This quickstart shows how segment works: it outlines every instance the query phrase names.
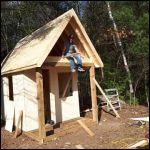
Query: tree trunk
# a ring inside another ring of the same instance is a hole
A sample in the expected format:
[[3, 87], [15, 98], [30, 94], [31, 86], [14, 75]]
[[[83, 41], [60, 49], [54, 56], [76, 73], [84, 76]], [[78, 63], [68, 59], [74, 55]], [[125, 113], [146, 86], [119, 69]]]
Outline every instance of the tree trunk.
[[107, 5], [109, 16], [113, 23], [115, 33], [117, 42], [118, 43], [118, 47], [121, 52], [123, 59], [126, 71], [128, 75], [128, 78], [130, 90], [130, 106], [131, 104], [131, 100], [133, 92], [133, 85], [132, 84], [130, 71], [128, 66], [125, 54], [123, 49], [121, 39], [120, 41], [120, 36], [119, 36], [117, 27], [115, 22], [112, 16], [112, 13], [110, 7], [109, 2], [107, 2]]
[[147, 73], [146, 75], [147, 72], [145, 70], [145, 92], [147, 104], [148, 104], [148, 109], [149, 107], [149, 90], [147, 86]]

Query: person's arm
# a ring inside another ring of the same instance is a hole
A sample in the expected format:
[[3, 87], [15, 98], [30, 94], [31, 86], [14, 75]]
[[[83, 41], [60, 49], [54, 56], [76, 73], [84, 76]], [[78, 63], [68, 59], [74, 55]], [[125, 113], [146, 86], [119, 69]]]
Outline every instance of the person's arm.
[[79, 50], [78, 49], [76, 45], [74, 48], [75, 49], [75, 53], [79, 53], [80, 54]]
[[81, 57], [84, 58], [83, 54], [82, 56], [81, 54], [76, 45], [75, 48], [75, 52], [79, 54], [80, 54]]

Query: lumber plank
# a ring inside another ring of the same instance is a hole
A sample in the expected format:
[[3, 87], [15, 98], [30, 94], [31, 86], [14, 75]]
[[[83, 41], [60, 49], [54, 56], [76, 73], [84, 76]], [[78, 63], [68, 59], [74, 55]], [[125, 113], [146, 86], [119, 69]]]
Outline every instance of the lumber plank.
[[77, 120], [77, 121], [83, 128], [90, 136], [94, 136], [94, 133], [84, 124], [81, 120]]
[[[68, 56], [61, 57], [55, 56], [48, 56], [45, 61], [43, 65], [41, 66], [70, 66], [70, 63], [68, 57], [67, 59]], [[93, 65], [93, 61], [90, 59], [85, 57], [83, 58], [82, 59], [82, 65], [85, 66], [92, 66]]]
[[44, 107], [44, 101], [43, 86], [43, 79], [42, 72], [41, 68], [36, 68], [36, 77], [37, 89], [37, 93], [38, 107], [38, 111], [39, 127], [39, 136], [41, 139], [45, 137], [46, 137], [45, 126], [45, 122]]
[[[68, 57], [73, 56], [78, 53], [74, 53], [68, 56], [62, 56], [64, 57], [56, 56], [49, 56], [47, 57], [45, 62], [68, 62], [70, 61], [66, 58]], [[85, 56], [82, 60], [84, 61], [82, 62], [91, 62], [92, 63], [91, 59], [90, 59], [86, 57]]]
[[14, 136], [14, 138], [18, 138], [17, 137], [19, 133], [19, 126], [21, 122], [23, 115], [23, 111], [21, 109], [19, 116], [17, 124], [16, 129]]
[[139, 146], [148, 145], [148, 141], [146, 140], [142, 140], [133, 145], [128, 147], [128, 149], [136, 149], [137, 147], [137, 150]]
[[79, 144], [75, 146], [77, 147], [75, 148], [79, 149], [83, 149], [85, 148], [81, 145]]
[[72, 74], [70, 75], [65, 88], [63, 93], [62, 96], [63, 97], [66, 95], [67, 89], [72, 78]]

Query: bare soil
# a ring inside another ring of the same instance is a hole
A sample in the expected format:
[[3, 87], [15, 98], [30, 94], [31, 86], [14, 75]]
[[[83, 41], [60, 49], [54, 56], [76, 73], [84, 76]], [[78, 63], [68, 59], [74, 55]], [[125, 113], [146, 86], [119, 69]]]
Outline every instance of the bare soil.
[[[76, 132], [68, 133], [66, 132], [65, 136], [53, 138], [52, 140], [43, 144], [41, 144], [38, 142], [30, 138], [23, 133], [18, 137], [17, 138], [13, 138], [14, 132], [12, 133], [6, 131], [4, 125], [3, 127], [1, 122], [1, 149], [77, 149], [76, 145], [80, 144], [83, 148], [88, 149], [124, 149], [133, 144], [141, 140], [145, 139], [146, 132], [147, 133], [149, 133], [149, 124], [147, 123], [142, 128], [138, 125], [134, 125], [135, 121], [128, 119], [131, 117], [145, 117], [149, 116], [149, 112], [147, 107], [143, 106], [132, 106], [124, 105], [121, 110], [118, 111], [119, 114], [121, 118], [117, 118], [110, 114], [104, 111], [102, 111], [100, 120], [99, 124], [93, 123], [92, 122], [92, 126], [88, 126], [92, 132], [94, 132], [95, 135], [91, 137], [82, 127], [77, 130]], [[86, 118], [92, 118], [92, 112], [88, 112], [83, 116]], [[144, 148], [148, 150], [149, 144], [148, 146]], [[81, 126], [78, 123], [77, 126]], [[63, 126], [62, 129], [60, 130], [63, 130]]]

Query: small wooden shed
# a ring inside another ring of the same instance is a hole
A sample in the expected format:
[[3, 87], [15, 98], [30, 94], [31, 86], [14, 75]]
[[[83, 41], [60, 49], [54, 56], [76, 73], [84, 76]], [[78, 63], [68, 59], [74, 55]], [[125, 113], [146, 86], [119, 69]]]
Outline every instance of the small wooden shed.
[[96, 88], [95, 83], [91, 80], [95, 75], [94, 68], [104, 67], [100, 57], [97, 53], [86, 32], [75, 12], [73, 8], [55, 19], [19, 41], [11, 53], [7, 55], [7, 56], [1, 65], [2, 85], [2, 96], [3, 94], [1, 105], [3, 111], [1, 116], [5, 121], [7, 118], [7, 113], [9, 110], [8, 106], [10, 101], [14, 103], [15, 119], [14, 124], [16, 126], [20, 111], [23, 111], [23, 122], [22, 131], [30, 131], [35, 129], [39, 129], [39, 138], [42, 139], [46, 136], [45, 133], [45, 123], [47, 119], [53, 120], [56, 123], [61, 122], [75, 118], [80, 117], [79, 102], [78, 88], [77, 84], [78, 80], [78, 72], [74, 73], [71, 73], [69, 61], [67, 58], [62, 58], [63, 44], [66, 39], [71, 32], [75, 35], [75, 39], [78, 48], [82, 55], [84, 55], [83, 62], [83, 68], [89, 69], [90, 73], [91, 93], [93, 116], [93, 120], [97, 121], [97, 111]]

